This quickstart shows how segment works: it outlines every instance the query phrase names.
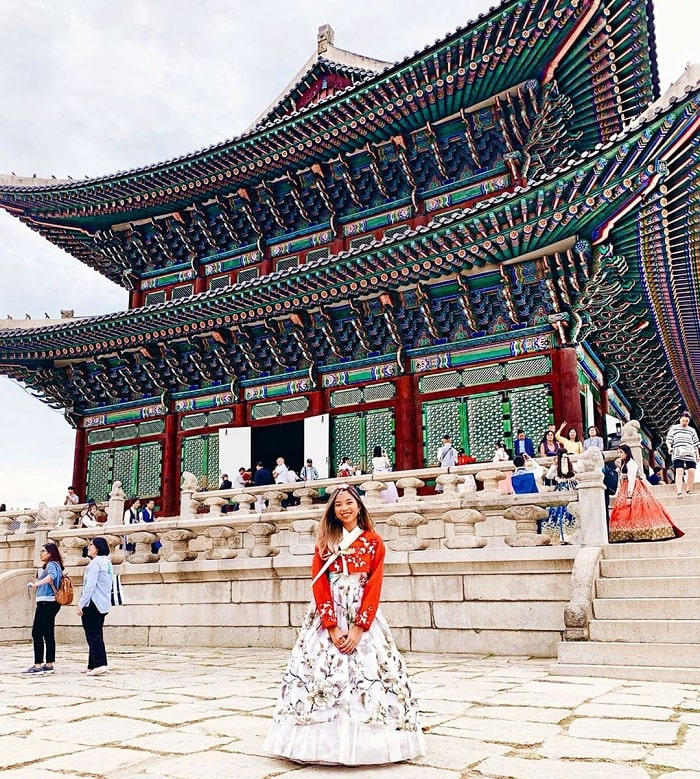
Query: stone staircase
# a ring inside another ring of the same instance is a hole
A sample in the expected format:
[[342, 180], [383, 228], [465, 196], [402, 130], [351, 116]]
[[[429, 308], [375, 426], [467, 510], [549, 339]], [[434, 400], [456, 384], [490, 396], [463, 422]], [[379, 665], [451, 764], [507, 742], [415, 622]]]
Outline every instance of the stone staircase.
[[672, 681], [700, 684], [700, 487], [696, 487], [696, 494], [678, 499], [671, 484], [654, 488], [654, 493], [666, 507], [675, 522], [686, 534], [680, 539], [662, 542], [614, 544], [604, 548], [594, 588], [593, 618], [589, 623], [589, 641], [560, 642], [558, 649], [558, 663], [552, 668], [555, 673], [563, 675], [598, 676], [636, 680]]

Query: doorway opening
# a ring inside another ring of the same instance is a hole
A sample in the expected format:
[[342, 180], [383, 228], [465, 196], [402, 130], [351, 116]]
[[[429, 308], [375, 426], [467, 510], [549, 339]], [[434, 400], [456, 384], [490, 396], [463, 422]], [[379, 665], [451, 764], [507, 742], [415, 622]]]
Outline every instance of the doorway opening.
[[265, 467], [272, 471], [278, 457], [283, 457], [287, 466], [298, 473], [304, 464], [304, 421], [300, 421], [254, 427], [251, 430], [252, 465], [261, 461]]

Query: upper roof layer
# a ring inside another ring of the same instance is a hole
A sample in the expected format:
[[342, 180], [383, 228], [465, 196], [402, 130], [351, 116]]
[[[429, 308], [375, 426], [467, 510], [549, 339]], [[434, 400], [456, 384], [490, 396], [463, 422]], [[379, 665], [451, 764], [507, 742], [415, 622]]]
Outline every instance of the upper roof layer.
[[[250, 130], [241, 136], [182, 157], [122, 173], [77, 182], [13, 181], [0, 183], [0, 205], [49, 239], [116, 281], [124, 271], [96, 238], [112, 227], [172, 213], [289, 177], [294, 178], [313, 165], [358, 154], [361, 150], [442, 122], [527, 81], [545, 89], [554, 84], [572, 105], [567, 131], [574, 140], [574, 150], [580, 152], [608, 139], [659, 95], [651, 0], [506, 0], [473, 22], [407, 58], [378, 72], [381, 63], [360, 58], [355, 66], [331, 45], [326, 49], [334, 58], [319, 57]], [[336, 78], [334, 89], [324, 89], [317, 84], [324, 71]]]
[[[543, 323], [535, 308], [542, 303], [545, 323], [549, 314], [569, 316], [571, 342], [589, 341], [608, 367], [608, 383], [619, 385], [651, 428], [662, 430], [684, 405], [700, 416], [700, 243], [700, 67], [691, 67], [664, 97], [607, 143], [568, 161], [533, 182], [469, 208], [434, 217], [429, 224], [298, 268], [180, 301], [24, 332], [9, 332], [0, 339], [0, 368], [64, 403], [74, 392], [81, 403], [103, 404], [105, 397], [132, 400], [127, 367], [142, 356], [154, 365], [143, 380], [157, 381], [150, 390], [186, 391], [189, 383], [235, 375], [246, 381], [334, 360], [333, 339], [365, 331], [368, 343], [335, 349], [342, 355], [385, 353], [387, 348], [435, 354], [460, 331], [463, 343], [490, 336], [485, 331], [500, 317], [505, 331]], [[391, 319], [396, 329], [374, 343], [372, 332]]]

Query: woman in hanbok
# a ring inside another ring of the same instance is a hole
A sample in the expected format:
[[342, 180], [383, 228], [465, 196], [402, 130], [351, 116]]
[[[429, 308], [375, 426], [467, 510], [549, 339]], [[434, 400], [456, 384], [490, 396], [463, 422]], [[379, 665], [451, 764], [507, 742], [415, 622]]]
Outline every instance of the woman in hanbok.
[[609, 542], [668, 540], [685, 535], [672, 521], [666, 510], [651, 493], [646, 484], [644, 478], [640, 478], [638, 463], [632, 458], [631, 448], [627, 445], [623, 444], [618, 447], [619, 462], [619, 480], [614, 505], [610, 513], [609, 526]]
[[[510, 455], [503, 442], [498, 440], [495, 445], [492, 461], [495, 464], [499, 464], [510, 460]], [[510, 473], [505, 473], [505, 478], [498, 481], [498, 489], [507, 494], [513, 494], [513, 491]]]
[[[575, 517], [570, 513], [565, 505], [549, 507], [547, 519], [543, 520], [541, 526], [541, 533], [555, 537], [558, 536], [561, 544], [565, 545], [570, 544], [566, 537], [573, 529], [575, 525]], [[563, 447], [558, 450], [556, 465], [556, 470], [555, 474], [548, 472], [547, 476], [550, 478], [554, 475], [555, 481], [555, 491], [576, 490], [577, 486], [573, 465], [568, 452]]]
[[283, 678], [272, 725], [264, 746], [270, 753], [303, 763], [351, 765], [381, 764], [408, 760], [425, 754], [424, 738], [418, 719], [418, 710], [404, 664], [387, 624], [379, 609], [385, 548], [357, 491], [353, 486], [340, 485], [331, 496], [316, 533], [316, 548], [312, 565], [313, 601], [306, 615]]
[[[390, 473], [392, 469], [391, 463], [386, 455], [382, 450], [380, 446], [375, 446], [373, 452], [373, 456], [371, 461], [373, 473], [380, 474], [380, 481], [382, 473]], [[388, 503], [395, 503], [399, 499], [395, 482], [386, 480], [387, 487], [379, 493], [382, 500]]]

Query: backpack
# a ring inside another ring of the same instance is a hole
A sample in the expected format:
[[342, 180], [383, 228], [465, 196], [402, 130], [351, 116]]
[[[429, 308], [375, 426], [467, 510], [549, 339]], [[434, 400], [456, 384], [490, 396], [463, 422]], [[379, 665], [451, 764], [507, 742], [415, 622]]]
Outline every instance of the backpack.
[[54, 592], [56, 602], [61, 606], [67, 606], [72, 605], [74, 598], [74, 591], [71, 578], [67, 575], [63, 574], [58, 588], [57, 589], [53, 583], [53, 579], [49, 582]]

